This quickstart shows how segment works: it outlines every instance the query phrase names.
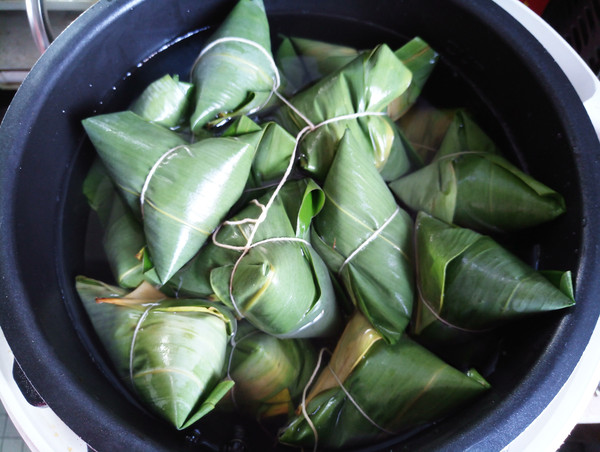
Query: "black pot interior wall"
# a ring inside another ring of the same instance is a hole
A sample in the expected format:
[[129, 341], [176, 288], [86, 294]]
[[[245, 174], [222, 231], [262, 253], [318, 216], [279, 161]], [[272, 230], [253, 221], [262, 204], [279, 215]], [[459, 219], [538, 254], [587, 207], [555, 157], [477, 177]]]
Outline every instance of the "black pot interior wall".
[[[216, 413], [204, 419], [196, 432], [175, 432], [142, 409], [115, 377], [73, 289], [76, 274], [108, 279], [94, 223], [81, 192], [82, 181], [94, 155], [79, 120], [97, 113], [122, 110], [151, 81], [167, 72], [185, 76], [210, 29], [173, 43], [176, 37], [219, 22], [234, 2], [204, 2], [182, 1], [170, 6], [158, 1], [112, 3], [102, 0], [56, 42], [21, 89], [4, 125], [10, 145], [23, 151], [9, 157], [19, 174], [2, 177], [14, 195], [9, 204], [14, 240], [7, 251], [15, 260], [7, 290], [11, 293], [10, 308], [2, 307], [2, 326], [24, 370], [55, 411], [96, 450], [194, 450], [199, 447], [217, 450], [235, 436], [238, 423]], [[586, 237], [582, 222], [588, 201], [582, 196], [581, 147], [598, 145], [586, 131], [581, 138], [576, 131], [591, 125], [570, 87], [533, 40], [496, 8], [478, 1], [430, 0], [367, 2], [356, 0], [342, 2], [267, 2], [275, 40], [280, 32], [366, 47], [385, 41], [394, 47], [419, 34], [441, 53], [442, 61], [423, 95], [438, 105], [469, 107], [514, 161], [566, 197], [568, 213], [552, 224], [524, 234], [508, 245], [526, 259], [541, 268], [581, 270], [582, 243]], [[533, 323], [514, 326], [515, 333], [502, 343], [495, 362], [489, 362], [488, 377], [494, 388], [477, 406], [423, 430], [374, 447], [398, 450], [433, 448], [464, 449], [485, 440], [485, 449], [501, 449], [538, 415], [567, 378], [584, 346], [569, 332], [575, 321], [584, 336], [592, 327], [586, 300], [568, 313], [548, 315]], [[242, 431], [258, 451], [270, 447], [270, 440], [248, 425]], [[558, 350], [572, 345], [573, 356], [563, 357]], [[538, 397], [532, 409], [519, 400]], [[28, 135], [17, 129], [17, 122], [29, 129]], [[35, 357], [27, 347], [36, 345]]]

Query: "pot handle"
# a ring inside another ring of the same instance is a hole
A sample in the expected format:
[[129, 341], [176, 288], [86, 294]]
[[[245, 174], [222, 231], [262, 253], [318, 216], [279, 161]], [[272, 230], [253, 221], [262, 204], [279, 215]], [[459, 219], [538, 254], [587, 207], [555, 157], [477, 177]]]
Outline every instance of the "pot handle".
[[46, 9], [43, 0], [25, 0], [26, 10], [29, 24], [35, 44], [40, 53], [43, 53], [49, 46], [53, 39]]
[[516, 19], [540, 42], [559, 65], [573, 86], [580, 98], [591, 120], [597, 134], [600, 138], [600, 81], [585, 62], [567, 42], [546, 22], [523, 3], [517, 0], [492, 0]]

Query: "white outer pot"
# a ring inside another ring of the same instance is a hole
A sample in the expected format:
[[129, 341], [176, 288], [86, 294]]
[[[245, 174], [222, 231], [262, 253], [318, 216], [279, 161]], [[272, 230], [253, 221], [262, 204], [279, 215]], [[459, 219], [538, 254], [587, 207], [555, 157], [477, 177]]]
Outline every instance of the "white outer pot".
[[10, 419], [28, 447], [34, 452], [88, 452], [87, 444], [74, 433], [64, 423], [49, 407], [36, 407], [29, 404], [21, 392], [13, 377], [13, 369], [14, 357], [2, 331], [0, 329], [0, 399]]
[[[557, 450], [565, 440], [576, 425], [582, 421], [587, 423], [600, 422], [600, 418], [594, 418], [594, 413], [598, 413], [599, 398], [594, 396], [600, 381], [600, 318], [578, 364], [563, 387], [551, 402], [535, 420], [514, 440], [503, 451], [533, 452]], [[561, 68], [578, 94], [591, 120], [597, 134], [600, 138], [600, 82], [588, 66], [574, 50], [554, 29], [522, 3], [516, 0], [493, 0], [526, 27], [546, 49]]]

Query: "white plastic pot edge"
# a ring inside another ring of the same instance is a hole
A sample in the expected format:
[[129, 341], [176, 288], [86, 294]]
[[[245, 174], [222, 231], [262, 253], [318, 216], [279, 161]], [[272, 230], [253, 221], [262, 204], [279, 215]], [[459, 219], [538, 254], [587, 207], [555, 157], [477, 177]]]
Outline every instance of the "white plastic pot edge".
[[32, 452], [88, 452], [87, 444], [74, 433], [70, 429], [49, 407], [35, 407], [29, 404], [18, 387], [12, 375], [14, 357], [2, 330], [0, 328], [0, 399], [9, 417], [26, 444]]
[[518, 0], [492, 0], [504, 9], [525, 26], [528, 30], [546, 49], [562, 69], [574, 87], [585, 107], [591, 119], [597, 133], [600, 137], [600, 82], [596, 76], [589, 67], [576, 52], [547, 22]]
[[[575, 369], [561, 390], [533, 423], [505, 448], [503, 452], [514, 451], [551, 451], [559, 448], [575, 426], [582, 421], [587, 423], [600, 422], [600, 418], [594, 420], [590, 413], [598, 411], [589, 405], [600, 402], [600, 397], [593, 397], [600, 381], [600, 319]], [[588, 113], [598, 136], [600, 137], [600, 81], [578, 54], [549, 24], [518, 0], [493, 0], [526, 27], [546, 49], [562, 69], [575, 89]]]

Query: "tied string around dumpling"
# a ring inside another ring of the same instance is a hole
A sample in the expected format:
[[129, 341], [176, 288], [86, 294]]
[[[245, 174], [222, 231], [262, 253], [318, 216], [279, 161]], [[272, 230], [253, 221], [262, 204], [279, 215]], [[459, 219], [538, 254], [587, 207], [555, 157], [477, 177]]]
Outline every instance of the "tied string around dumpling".
[[260, 205], [261, 213], [257, 219], [243, 219], [233, 224], [253, 223], [253, 225], [245, 246], [232, 246], [220, 243], [215, 239], [216, 233], [213, 233], [213, 241], [215, 245], [242, 252], [240, 256], [235, 263], [230, 278], [229, 291], [230, 299], [236, 313], [240, 318], [244, 317], [237, 304], [233, 292], [233, 280], [241, 261], [252, 248], [264, 243], [273, 242], [295, 241], [311, 246], [306, 240], [292, 237], [271, 238], [254, 243], [254, 238], [261, 223], [265, 221], [269, 210], [284, 185], [288, 180], [296, 162], [296, 155], [299, 144], [305, 135], [331, 123], [368, 116], [385, 116], [386, 112], [358, 112], [327, 119], [319, 123], [315, 124], [277, 91], [280, 86], [280, 77], [278, 68], [270, 53], [259, 44], [247, 39], [235, 37], [225, 37], [213, 41], [202, 50], [194, 65], [194, 67], [206, 52], [219, 44], [236, 41], [249, 45], [260, 50], [268, 59], [273, 70], [273, 85], [269, 99], [262, 106], [258, 107], [255, 111], [265, 106], [273, 94], [275, 95], [307, 124], [304, 128], [299, 131], [295, 138], [295, 145], [287, 167], [281, 179], [275, 188], [266, 205]]
[[129, 349], [129, 377], [132, 388], [136, 391], [135, 381], [135, 377], [133, 373], [134, 363], [134, 354], [136, 342], [140, 331], [144, 322], [153, 309], [160, 305], [161, 298], [151, 302], [140, 303], [135, 300], [129, 300], [126, 298], [115, 298], [110, 297], [106, 298], [96, 298], [96, 303], [106, 303], [118, 306], [141, 306], [145, 308], [137, 321], [133, 332]]
[[[417, 283], [416, 286], [418, 293], [418, 298], [421, 302], [431, 313], [438, 321], [449, 328], [468, 333], [484, 333], [488, 332], [492, 330], [492, 328], [480, 329], [470, 329], [458, 326], [443, 318], [436, 310], [432, 305], [429, 300], [425, 297], [422, 291], [421, 284]], [[415, 266], [416, 275], [416, 282], [420, 281], [420, 272], [418, 262]], [[416, 233], [414, 236], [414, 249], [418, 250], [416, 238]], [[417, 261], [419, 253], [417, 251], [415, 254]]]
[[[195, 68], [203, 56], [211, 49], [221, 44], [229, 42], [239, 42], [253, 47], [261, 52], [269, 62], [273, 71], [273, 86], [267, 99], [260, 105], [248, 112], [248, 114], [253, 114], [259, 111], [269, 103], [273, 95], [274, 94], [278, 95], [277, 90], [280, 86], [281, 80], [278, 68], [269, 51], [268, 51], [261, 45], [251, 40], [239, 37], [223, 37], [211, 42], [202, 49], [194, 62], [189, 74], [193, 74]], [[223, 120], [227, 121], [228, 117]]]
[[[278, 241], [280, 242], [289, 241], [301, 242], [309, 246], [313, 246], [310, 243], [303, 239], [291, 237], [271, 238], [254, 243], [254, 238], [260, 225], [265, 221], [269, 210], [285, 183], [287, 182], [296, 162], [296, 152], [301, 139], [308, 133], [333, 122], [351, 119], [369, 115], [384, 115], [384, 113], [361, 112], [333, 118], [314, 125], [311, 123], [301, 130], [297, 135], [295, 141], [295, 146], [290, 158], [287, 168], [266, 205], [260, 205], [261, 209], [261, 213], [257, 219], [246, 219], [237, 221], [233, 224], [254, 223], [245, 246], [232, 246], [220, 243], [215, 239], [215, 235], [213, 232], [213, 241], [215, 245], [230, 249], [239, 251], [242, 253], [234, 265], [230, 280], [230, 298], [235, 310], [238, 315], [243, 316], [237, 306], [233, 292], [233, 280], [238, 266], [247, 253], [253, 248], [261, 244]], [[379, 228], [368, 241], [369, 242], [376, 238], [382, 228]], [[394, 213], [389, 220], [384, 223], [385, 227], [395, 215]], [[359, 248], [353, 255], [360, 250]], [[255, 203], [259, 204], [257, 200]]]
[[[303, 390], [301, 402], [299, 407], [303, 416], [313, 433], [315, 439], [314, 443], [313, 452], [318, 451], [318, 432], [307, 411], [306, 406], [307, 392], [314, 382], [319, 372], [325, 351], [331, 355], [331, 351], [326, 348], [322, 348], [319, 353], [316, 365], [308, 381]], [[395, 433], [381, 426], [372, 419], [362, 408], [350, 393], [329, 363], [326, 368], [330, 371], [336, 382], [347, 398], [364, 418], [375, 427], [383, 432], [391, 435]]]
[[484, 333], [492, 330], [490, 329], [477, 329], [479, 330], [464, 328], [459, 326], [452, 323], [445, 319], [438, 313], [427, 299], [423, 296], [422, 291], [419, 284], [417, 284], [417, 288], [419, 295], [419, 299], [422, 303], [440, 323], [452, 329], [468, 333]]
[[139, 318], [134, 331], [132, 337], [129, 356], [129, 373], [131, 386], [135, 389], [136, 388], [135, 383], [133, 371], [134, 351], [136, 340], [143, 323], [150, 313], [159, 303], [152, 303], [148, 305], [148, 306]]
[[373, 241], [378, 237], [379, 237], [386, 227], [390, 224], [400, 211], [400, 207], [397, 207], [390, 217], [376, 230], [364, 241], [346, 258], [340, 267], [337, 273], [340, 275], [345, 267], [348, 265], [355, 256], [369, 245]]
[[[493, 330], [493, 328], [485, 328], [479, 329], [465, 328], [457, 325], [443, 318], [438, 311], [434, 308], [432, 304], [424, 295], [420, 284], [416, 284], [420, 301], [435, 318], [441, 323], [449, 328], [472, 334], [479, 334], [486, 333]], [[473, 150], [461, 151], [444, 155], [434, 161], [436, 163], [451, 160], [458, 159], [466, 155], [490, 155], [489, 152]], [[420, 281], [419, 269], [419, 265], [416, 265], [417, 281]], [[417, 249], [417, 244], [415, 239], [414, 247]], [[415, 253], [417, 257], [418, 260], [418, 253]]]
[[140, 207], [142, 218], [144, 215], [144, 205], [146, 201], [146, 194], [150, 181], [161, 164], [172, 155], [179, 150], [182, 149], [186, 150], [189, 155], [193, 157], [192, 153], [187, 145], [180, 145], [166, 151], [165, 153], [160, 156], [151, 168], [146, 177], [140, 194]]
[[[231, 347], [228, 359], [227, 370], [227, 378], [233, 381], [231, 374], [231, 369], [233, 358], [234, 353], [238, 343], [239, 343], [245, 339], [250, 337], [259, 333], [259, 330], [252, 330], [247, 334], [237, 340], [236, 339], [235, 335], [232, 336], [230, 342]], [[239, 411], [239, 408], [236, 397], [236, 389], [237, 385], [233, 385], [229, 392], [233, 406]]]
[[[253, 242], [259, 227], [266, 219], [268, 212], [284, 185], [288, 180], [296, 162], [296, 154], [301, 140], [308, 134], [322, 127], [336, 122], [355, 119], [368, 116], [385, 116], [386, 112], [358, 112], [327, 119], [319, 123], [315, 124], [277, 91], [280, 86], [280, 78], [279, 71], [271, 55], [264, 47], [253, 41], [236, 37], [225, 37], [216, 40], [207, 45], [200, 53], [192, 67], [192, 72], [201, 58], [211, 49], [222, 43], [237, 41], [248, 45], [260, 50], [268, 59], [273, 69], [273, 85], [268, 99], [260, 106], [254, 109], [251, 114], [261, 109], [268, 104], [273, 94], [277, 96], [284, 104], [307, 124], [298, 132], [295, 138], [295, 145], [288, 164], [284, 173], [265, 206], [256, 200], [251, 201], [261, 208], [261, 213], [256, 219], [250, 218], [232, 221], [226, 221], [219, 225], [212, 235], [213, 243], [217, 246], [236, 251], [241, 253], [234, 265], [231, 274], [229, 284], [229, 293], [231, 302], [238, 317], [245, 318], [236, 302], [233, 292], [233, 283], [236, 272], [243, 258], [255, 247], [266, 243], [277, 242], [299, 242], [312, 247], [311, 243], [303, 239], [292, 237], [271, 238]], [[253, 224], [245, 246], [234, 246], [218, 242], [216, 238], [217, 233], [223, 225], [240, 225], [243, 224]], [[379, 236], [384, 229], [400, 211], [398, 207], [395, 212], [366, 240], [353, 252], [347, 257], [340, 270], [348, 264], [358, 253]], [[315, 435], [315, 452], [318, 439], [317, 431], [306, 411], [306, 392], [314, 380], [321, 364], [323, 354], [325, 350], [321, 350], [317, 365], [304, 391], [301, 405], [303, 415]], [[175, 152], [182, 148], [191, 151], [185, 145], [181, 145], [167, 151], [154, 164], [146, 178], [140, 198], [143, 213], [143, 205], [145, 201], [145, 194], [151, 178], [162, 162]], [[383, 432], [391, 433], [373, 421], [356, 402], [343, 385], [331, 367], [327, 366], [350, 401], [368, 421]], [[232, 337], [232, 346], [235, 347], [235, 341]], [[230, 355], [228, 374], [231, 361]]]

